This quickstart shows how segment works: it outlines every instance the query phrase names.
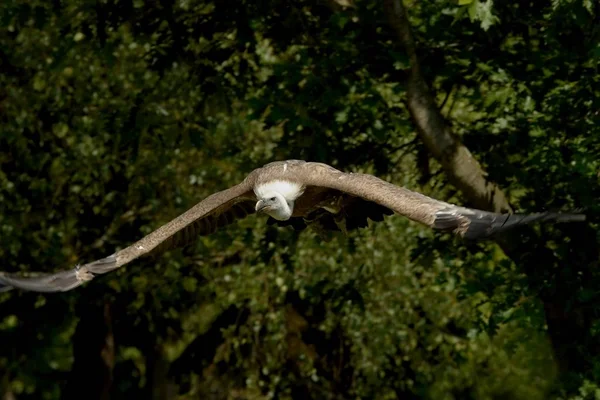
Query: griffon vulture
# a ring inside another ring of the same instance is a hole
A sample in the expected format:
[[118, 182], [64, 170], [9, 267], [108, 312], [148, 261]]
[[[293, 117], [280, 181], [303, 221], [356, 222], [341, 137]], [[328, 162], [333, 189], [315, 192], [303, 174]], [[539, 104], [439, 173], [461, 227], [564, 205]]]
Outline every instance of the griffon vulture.
[[54, 273], [25, 277], [7, 273], [0, 273], [0, 291], [15, 288], [40, 292], [54, 292], [71, 290], [92, 279], [97, 275], [106, 273], [121, 267], [142, 256], [157, 255], [169, 249], [187, 244], [196, 236], [211, 234], [217, 229], [255, 212], [266, 214], [274, 219], [275, 223], [294, 226], [297, 230], [307, 226], [315, 226], [319, 229], [345, 231], [367, 226], [367, 219], [382, 221], [384, 215], [399, 214], [436, 229], [452, 232], [467, 239], [480, 239], [522, 224], [543, 220], [568, 221], [584, 221], [586, 216], [579, 214], [541, 213], [528, 215], [502, 214], [460, 207], [434, 199], [392, 184], [371, 175], [356, 173], [344, 173], [326, 164], [296, 160], [289, 160], [270, 163], [253, 171], [239, 184], [209, 196], [181, 215], [129, 246], [105, 258], [67, 270]]

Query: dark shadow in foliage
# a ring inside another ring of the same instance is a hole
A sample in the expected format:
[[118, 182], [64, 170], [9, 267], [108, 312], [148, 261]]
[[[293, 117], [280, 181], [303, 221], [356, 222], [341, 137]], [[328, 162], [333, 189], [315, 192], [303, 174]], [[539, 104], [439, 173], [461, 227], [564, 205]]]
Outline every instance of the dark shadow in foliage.
[[[251, 312], [246, 308], [241, 309], [235, 306], [230, 306], [217, 317], [206, 332], [200, 335], [189, 344], [178, 359], [171, 364], [168, 374], [169, 378], [177, 383], [180, 388], [180, 393], [187, 393], [190, 389], [190, 373], [194, 373], [202, 376], [203, 370], [212, 364], [218, 347], [226, 341], [221, 331], [233, 325], [238, 326], [245, 324]], [[224, 362], [220, 362], [216, 365], [218, 373], [225, 373], [229, 366]], [[235, 365], [235, 360], [230, 360], [230, 365]]]
[[[525, 268], [530, 286], [539, 293], [540, 298], [543, 302], [550, 337], [561, 372], [565, 378], [575, 378], [578, 372], [590, 370], [595, 364], [594, 356], [600, 353], [600, 342], [596, 336], [591, 334], [599, 315], [597, 308], [600, 298], [597, 273], [600, 255], [597, 243], [597, 233], [589, 225], [579, 226], [565, 226], [561, 227], [561, 235], [555, 234], [553, 240], [564, 241], [558, 250], [553, 250], [545, 245], [551, 239], [547, 234], [540, 237], [536, 234], [524, 235], [525, 240], [519, 245], [530, 250], [519, 253], [514, 261]], [[580, 385], [581, 375], [575, 379], [566, 379], [564, 383], [574, 385], [569, 389], [574, 390]]]
[[69, 379], [62, 398], [66, 400], [84, 398], [94, 400], [109, 400], [111, 388], [113, 378], [113, 371], [115, 360], [115, 350], [112, 323], [111, 309], [109, 303], [101, 303], [87, 302], [85, 297], [77, 304], [76, 311], [80, 318], [73, 339], [74, 362]]
[[[310, 290], [316, 296], [307, 295], [303, 300], [296, 291], [287, 293], [286, 303], [293, 308], [292, 312], [296, 317], [305, 321], [297, 333], [304, 345], [314, 349], [315, 363], [318, 375], [331, 384], [333, 397], [349, 398], [354, 369], [349, 361], [350, 355], [350, 345], [341, 326], [337, 325], [332, 332], [327, 333], [317, 328], [325, 319], [327, 315], [326, 304], [333, 305], [333, 312], [340, 312], [343, 305], [348, 301], [358, 305], [360, 310], [364, 310], [364, 302], [361, 294], [355, 287], [352, 281], [337, 289], [331, 289], [330, 282], [322, 281]], [[314, 392], [319, 388], [298, 375], [298, 369], [294, 364], [294, 360], [290, 359], [288, 365], [297, 376], [294, 380], [294, 398], [321, 398], [321, 394]], [[292, 354], [295, 352], [290, 349]]]

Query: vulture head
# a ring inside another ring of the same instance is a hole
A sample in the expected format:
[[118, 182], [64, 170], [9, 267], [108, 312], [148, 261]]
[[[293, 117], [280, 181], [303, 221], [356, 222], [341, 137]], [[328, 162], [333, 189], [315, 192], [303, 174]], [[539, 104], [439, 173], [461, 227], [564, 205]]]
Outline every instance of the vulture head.
[[279, 221], [284, 221], [289, 219], [293, 212], [293, 201], [288, 201], [281, 193], [275, 192], [269, 192], [264, 197], [259, 199], [256, 204], [255, 209], [258, 212], [264, 213]]
[[278, 181], [278, 180], [255, 186], [255, 193], [258, 200], [254, 209], [258, 212], [264, 213], [279, 221], [284, 221], [290, 219], [293, 213], [295, 200], [302, 194], [302, 189], [300, 185], [285, 181]]

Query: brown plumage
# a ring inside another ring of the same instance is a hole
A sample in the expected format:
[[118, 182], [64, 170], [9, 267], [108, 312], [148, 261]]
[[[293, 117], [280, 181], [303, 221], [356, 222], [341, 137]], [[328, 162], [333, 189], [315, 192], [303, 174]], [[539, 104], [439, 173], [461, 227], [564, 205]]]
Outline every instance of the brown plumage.
[[372, 175], [342, 172], [326, 164], [291, 160], [270, 163], [253, 171], [239, 184], [209, 196], [181, 215], [129, 246], [105, 258], [64, 271], [31, 277], [22, 277], [14, 274], [0, 273], [0, 291], [14, 288], [42, 292], [51, 292], [71, 290], [99, 274], [107, 273], [143, 256], [160, 254], [169, 249], [186, 245], [196, 237], [213, 233], [216, 229], [225, 226], [258, 210], [277, 219], [276, 223], [300, 229], [313, 224], [321, 229], [348, 231], [367, 226], [368, 220], [381, 221], [385, 215], [398, 214], [436, 229], [448, 231], [469, 239], [485, 238], [519, 225], [542, 220], [569, 221], [584, 221], [586, 216], [579, 214], [544, 213], [527, 215], [511, 214], [501, 214], [460, 207], [434, 199], [384, 181]]

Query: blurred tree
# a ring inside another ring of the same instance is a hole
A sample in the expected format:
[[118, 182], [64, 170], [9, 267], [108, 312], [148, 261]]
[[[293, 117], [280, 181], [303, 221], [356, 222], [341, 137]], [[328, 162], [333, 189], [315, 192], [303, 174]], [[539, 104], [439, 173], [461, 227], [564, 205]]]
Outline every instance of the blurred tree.
[[[573, 276], [572, 272], [548, 286], [548, 273], [543, 270], [559, 268], [564, 261], [562, 256], [541, 245], [543, 239], [529, 230], [528, 235], [539, 244], [534, 250], [529, 241], [501, 239], [500, 243], [505, 252], [520, 265], [527, 274], [530, 286], [538, 292], [543, 303], [548, 329], [555, 350], [558, 363], [564, 372], [574, 372], [585, 373], [593, 368], [593, 360], [587, 359], [586, 354], [590, 348], [600, 348], [600, 337], [590, 337], [590, 329], [595, 317], [596, 311], [579, 302], [577, 298], [581, 291], [593, 291], [598, 281], [591, 276], [600, 256], [594, 243], [596, 234], [591, 229], [571, 230], [570, 239], [576, 245], [570, 245], [569, 251], [579, 254], [579, 264], [575, 269], [580, 276]], [[452, 181], [472, 204], [479, 208], [510, 213], [511, 208], [504, 193], [494, 184], [487, 180], [481, 167], [462, 143], [452, 135], [429, 90], [420, 70], [420, 65], [405, 9], [400, 0], [391, 0], [387, 4], [391, 23], [396, 29], [400, 41], [409, 55], [411, 63], [407, 87], [407, 101], [419, 133], [428, 148], [440, 162]]]

